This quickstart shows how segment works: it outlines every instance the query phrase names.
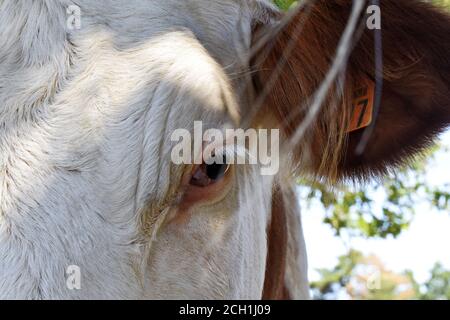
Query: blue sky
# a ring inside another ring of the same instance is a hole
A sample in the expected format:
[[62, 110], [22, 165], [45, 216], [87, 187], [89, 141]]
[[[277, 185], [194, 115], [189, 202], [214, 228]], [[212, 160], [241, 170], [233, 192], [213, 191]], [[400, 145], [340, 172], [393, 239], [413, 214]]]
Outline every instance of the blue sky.
[[[435, 263], [439, 261], [450, 270], [450, 213], [437, 211], [430, 209], [430, 205], [425, 203], [418, 203], [416, 207], [416, 214], [411, 226], [396, 239], [372, 239], [354, 238], [343, 240], [335, 236], [331, 228], [323, 223], [324, 212], [318, 208], [303, 209], [302, 215], [309, 260], [309, 275], [311, 280], [318, 280], [317, 268], [330, 268], [336, 265], [338, 256], [346, 253], [349, 245], [367, 255], [374, 254], [381, 258], [386, 267], [392, 271], [401, 272], [407, 269], [412, 270], [420, 283], [428, 278], [430, 270]], [[439, 151], [433, 164], [427, 168], [426, 177], [430, 185], [439, 186], [450, 183], [450, 152]], [[441, 139], [444, 146], [450, 147], [450, 132], [446, 132]]]

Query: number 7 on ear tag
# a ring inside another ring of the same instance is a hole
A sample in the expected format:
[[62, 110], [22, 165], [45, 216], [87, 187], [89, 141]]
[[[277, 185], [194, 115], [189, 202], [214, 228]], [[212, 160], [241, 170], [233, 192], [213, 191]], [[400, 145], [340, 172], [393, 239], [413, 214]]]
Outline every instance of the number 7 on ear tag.
[[352, 109], [351, 120], [347, 132], [351, 132], [367, 127], [372, 123], [373, 117], [373, 112], [375, 92], [375, 85], [373, 81], [367, 79], [361, 83], [353, 93]]

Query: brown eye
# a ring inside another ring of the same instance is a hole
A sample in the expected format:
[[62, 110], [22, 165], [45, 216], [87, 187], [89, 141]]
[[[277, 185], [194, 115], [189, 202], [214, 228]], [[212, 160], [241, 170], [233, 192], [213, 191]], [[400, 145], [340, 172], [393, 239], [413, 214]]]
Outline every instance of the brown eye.
[[195, 186], [202, 187], [206, 187], [219, 181], [224, 177], [229, 168], [229, 164], [226, 164], [226, 159], [224, 155], [223, 164], [215, 162], [211, 164], [205, 164], [200, 165], [194, 173], [190, 181], [190, 184]]

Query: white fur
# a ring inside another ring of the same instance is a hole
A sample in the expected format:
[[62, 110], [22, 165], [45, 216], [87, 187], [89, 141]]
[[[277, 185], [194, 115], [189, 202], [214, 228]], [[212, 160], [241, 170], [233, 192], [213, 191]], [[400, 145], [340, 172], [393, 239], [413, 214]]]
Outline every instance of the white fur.
[[[240, 84], [230, 80], [231, 75], [247, 70], [252, 22], [264, 18], [273, 7], [261, 0], [166, 0], [80, 1], [58, 0], [1, 0], [0, 5], [0, 158], [0, 298], [56, 299], [125, 298], [261, 298], [266, 256], [266, 227], [269, 220], [272, 178], [262, 178], [254, 168], [241, 166], [226, 197], [213, 205], [199, 206], [185, 225], [165, 224], [164, 220], [177, 202], [182, 172], [170, 163], [170, 132], [178, 127], [192, 129], [193, 120], [201, 120], [217, 128], [233, 121], [247, 107], [244, 95], [233, 93]], [[66, 8], [75, 3], [81, 7], [82, 29], [69, 31], [66, 26]], [[81, 290], [68, 290], [65, 271], [70, 264], [81, 267]], [[298, 277], [298, 285], [307, 289], [305, 270]], [[151, 222], [144, 233], [142, 226], [143, 215]], [[304, 248], [293, 260], [305, 259]]]

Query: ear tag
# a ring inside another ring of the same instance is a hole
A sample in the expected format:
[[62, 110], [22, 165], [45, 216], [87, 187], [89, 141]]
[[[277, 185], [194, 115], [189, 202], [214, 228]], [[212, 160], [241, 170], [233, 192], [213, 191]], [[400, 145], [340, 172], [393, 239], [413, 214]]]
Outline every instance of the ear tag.
[[367, 127], [372, 123], [373, 115], [375, 92], [375, 85], [373, 81], [366, 79], [365, 81], [361, 82], [353, 94], [352, 110], [351, 121], [347, 131], [348, 133]]

